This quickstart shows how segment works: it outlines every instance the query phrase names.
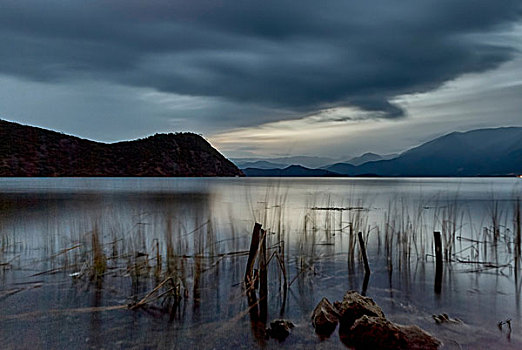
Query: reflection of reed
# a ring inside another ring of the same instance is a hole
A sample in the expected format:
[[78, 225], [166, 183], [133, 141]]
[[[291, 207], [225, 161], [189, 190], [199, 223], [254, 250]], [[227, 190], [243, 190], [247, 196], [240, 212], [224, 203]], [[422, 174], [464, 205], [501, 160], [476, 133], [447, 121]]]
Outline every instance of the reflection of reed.
[[515, 213], [513, 216], [513, 231], [515, 235], [515, 280], [517, 280], [519, 272], [520, 264], [520, 254], [522, 241], [521, 232], [521, 222], [520, 215], [521, 217], [520, 210], [520, 198], [517, 197], [515, 201], [515, 207], [514, 209]]
[[[139, 306], [133, 308], [152, 316], [182, 323], [235, 318], [240, 312], [248, 310], [253, 320], [254, 335], [262, 342], [268, 316], [276, 314], [282, 316], [308, 313], [317, 295], [329, 291], [321, 284], [331, 278], [342, 288], [358, 288], [363, 282], [363, 291], [374, 292], [382, 270], [388, 273], [390, 294], [394, 293], [391, 282], [398, 289], [407, 290], [417, 276], [439, 271], [433, 252], [433, 231], [441, 231], [442, 255], [447, 262], [442, 286], [442, 272], [435, 280], [435, 290], [443, 294], [448, 288], [451, 270], [472, 267], [471, 271], [499, 273], [513, 260], [517, 294], [520, 295], [520, 258], [521, 252], [520, 201], [499, 201], [470, 209], [454, 198], [447, 202], [435, 200], [415, 202], [397, 198], [381, 208], [372, 208], [363, 198], [355, 197], [336, 201], [335, 196], [316, 194], [312, 202], [288, 203], [287, 194], [273, 191], [277, 194], [265, 195], [262, 202], [252, 204], [267, 233], [262, 235], [260, 226], [257, 247], [264, 247], [259, 264], [247, 262], [251, 231], [247, 235], [242, 222], [253, 222], [252, 218], [237, 215], [239, 204], [231, 204], [227, 222], [220, 225], [220, 212], [210, 205], [210, 199], [202, 195], [177, 198], [166, 196], [146, 200], [144, 205], [128, 206], [129, 198], [124, 197], [122, 210], [106, 210], [99, 202], [88, 204], [85, 216], [66, 217], [68, 225], [59, 228], [60, 219], [43, 220], [42, 231], [55, 237], [42, 239], [48, 247], [42, 260], [53, 261], [41, 276], [65, 272], [74, 276], [75, 286], [88, 285], [83, 290], [99, 290], [100, 296], [89, 300], [102, 304], [106, 300], [122, 302], [126, 297]], [[0, 263], [9, 262], [14, 255], [34, 253], [16, 246], [14, 233], [0, 219]], [[364, 239], [370, 264], [374, 272], [371, 283], [362, 279], [364, 258], [357, 246], [357, 235], [360, 231]], [[246, 299], [240, 288], [246, 263], [251, 266], [252, 278], [259, 281], [260, 289], [252, 289]], [[481, 210], [488, 212], [489, 208], [496, 208], [476, 228], [471, 222]], [[88, 276], [103, 283], [98, 289]], [[55, 205], [54, 215], [60, 215], [61, 207]], [[506, 225], [513, 214], [513, 225]], [[433, 293], [431, 277], [428, 290]], [[466, 223], [464, 212], [470, 217]]]
[[91, 274], [90, 278], [95, 281], [98, 286], [101, 285], [102, 280], [107, 268], [107, 261], [100, 238], [100, 234], [97, 225], [95, 224], [91, 234], [92, 260], [92, 267]]

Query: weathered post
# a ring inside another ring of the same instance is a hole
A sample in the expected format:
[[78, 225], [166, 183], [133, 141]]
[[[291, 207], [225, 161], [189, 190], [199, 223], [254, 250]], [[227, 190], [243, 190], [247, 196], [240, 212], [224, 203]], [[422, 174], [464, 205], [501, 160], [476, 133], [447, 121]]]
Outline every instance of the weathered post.
[[258, 223], [255, 223], [252, 235], [251, 242], [247, 264], [245, 274], [245, 283], [247, 289], [252, 288], [253, 276], [253, 270], [256, 256], [258, 252], [259, 246], [260, 233], [262, 225]]
[[267, 274], [267, 268], [266, 245], [266, 231], [261, 229], [261, 243], [259, 257], [260, 285], [259, 289], [260, 309], [260, 321], [266, 323], [267, 319], [268, 307], [268, 297]]
[[366, 254], [365, 244], [363, 239], [362, 232], [359, 232], [358, 235], [359, 243], [363, 260], [365, 270], [365, 274], [361, 293], [365, 297], [368, 285], [371, 272], [370, 269], [368, 262], [367, 253]]
[[442, 255], [442, 248], [441, 233], [435, 230], [434, 235], [435, 253], [436, 263], [435, 286], [435, 293], [439, 294], [441, 293], [442, 277], [443, 266]]
[[367, 253], [366, 254], [365, 244], [363, 239], [362, 232], [360, 232], [358, 233], [359, 243], [363, 259], [364, 266], [365, 270], [365, 274], [370, 275], [371, 272], [370, 269], [368, 262]]
[[260, 316], [259, 307], [262, 300], [257, 301], [256, 290], [255, 292], [254, 282], [260, 280], [253, 275], [255, 261], [259, 251], [260, 236], [263, 231], [261, 228], [263, 226], [259, 223], [255, 223], [252, 235], [250, 247], [244, 280], [245, 280], [246, 293], [249, 306], [249, 311], [252, 330], [255, 338], [263, 345], [265, 343], [266, 331], [265, 333], [266, 323]]

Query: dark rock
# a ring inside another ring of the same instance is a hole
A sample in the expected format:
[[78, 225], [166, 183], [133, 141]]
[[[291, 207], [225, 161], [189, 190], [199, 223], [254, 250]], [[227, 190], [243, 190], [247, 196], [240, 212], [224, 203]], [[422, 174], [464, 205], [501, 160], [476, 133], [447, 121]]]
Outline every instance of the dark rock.
[[385, 316], [382, 310], [371, 298], [360, 295], [357, 291], [348, 291], [344, 296], [342, 302], [335, 302], [334, 305], [340, 316], [340, 326], [345, 332], [353, 325], [355, 321], [363, 316], [363, 315], [380, 317], [384, 318]]
[[314, 310], [312, 314], [312, 323], [314, 327], [317, 334], [324, 336], [328, 336], [334, 331], [337, 326], [339, 320], [339, 316], [337, 311], [327, 298], [323, 298], [318, 304]]
[[280, 341], [282, 341], [286, 339], [290, 333], [290, 329], [294, 328], [294, 324], [291, 322], [287, 320], [281, 319], [276, 319], [270, 323], [270, 327], [271, 328], [267, 329], [267, 334], [271, 337]]
[[382, 317], [369, 317], [365, 315], [356, 320], [348, 332], [341, 334], [341, 339], [345, 344], [358, 350], [374, 349], [387, 350], [400, 350], [404, 349], [417, 350], [435, 350], [441, 345], [440, 341], [416, 326], [405, 326], [396, 324], [389, 321]]

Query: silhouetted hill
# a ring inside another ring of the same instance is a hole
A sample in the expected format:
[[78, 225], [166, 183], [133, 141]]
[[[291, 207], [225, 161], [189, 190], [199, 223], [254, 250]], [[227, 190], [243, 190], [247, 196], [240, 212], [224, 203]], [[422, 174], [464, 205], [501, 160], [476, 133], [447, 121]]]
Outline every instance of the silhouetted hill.
[[318, 177], [341, 176], [338, 174], [327, 170], [321, 169], [311, 169], [298, 165], [293, 165], [282, 169], [266, 169], [250, 168], [242, 169], [246, 176], [255, 177]]
[[394, 159], [368, 162], [356, 167], [345, 163], [335, 164], [325, 169], [337, 172], [347, 175], [356, 176], [363, 174], [374, 174], [382, 176], [498, 176], [518, 174], [522, 173], [522, 127], [507, 127], [492, 129], [481, 129], [462, 133], [454, 132], [438, 138], [407, 151]]
[[60, 176], [175, 176], [242, 176], [242, 172], [201, 137], [192, 133], [160, 134], [137, 140], [108, 144], [96, 142], [43, 129], [0, 120], [0, 176], [37, 176], [41, 177]]

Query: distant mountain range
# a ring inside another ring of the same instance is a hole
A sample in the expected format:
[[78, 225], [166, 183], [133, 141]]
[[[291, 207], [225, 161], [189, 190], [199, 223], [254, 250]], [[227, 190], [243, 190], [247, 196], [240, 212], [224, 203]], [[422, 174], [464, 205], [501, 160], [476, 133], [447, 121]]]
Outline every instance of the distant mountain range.
[[[313, 176], [453, 176], [505, 176], [522, 174], [522, 127], [504, 127], [504, 128], [482, 129], [465, 132], [454, 132], [438, 138], [406, 151], [397, 156], [389, 155], [390, 159], [386, 159], [382, 156], [370, 153], [352, 159], [348, 162], [343, 162], [327, 165], [315, 170], [327, 170], [330, 175], [309, 175]], [[264, 168], [262, 176], [290, 176], [280, 169], [270, 169]], [[248, 176], [260, 174], [259, 169], [250, 168], [245, 172]], [[304, 173], [312, 174], [314, 169], [299, 169]]]
[[19, 177], [36, 176], [40, 177], [63, 176], [115, 176], [242, 176], [242, 172], [200, 136], [192, 133], [160, 134], [137, 140], [109, 144], [96, 142], [43, 129], [0, 120], [0, 177]]
[[[289, 166], [288, 164], [278, 163], [273, 163], [268, 161], [262, 160], [257, 161], [245, 162], [240, 162], [234, 163], [244, 169], [250, 168], [265, 169], [282, 169]], [[297, 164], [295, 165], [299, 165], [301, 164]]]
[[354, 157], [343, 163], [346, 163], [357, 166], [363, 164], [367, 162], [373, 161], [386, 160], [395, 158], [400, 155], [398, 154], [379, 155], [374, 153], [369, 152], [357, 157]]
[[[109, 144], [91, 141], [35, 127], [0, 120], [0, 177], [19, 176], [202, 176], [288, 176], [296, 177], [335, 176], [506, 176], [522, 174], [522, 127], [512, 127], [473, 130], [468, 132], [453, 132], [406, 151], [399, 155], [382, 155], [367, 153], [344, 162], [336, 162], [332, 158], [318, 157], [287, 157], [267, 159], [234, 159], [243, 171], [222, 155], [200, 136], [192, 133], [158, 134], [142, 139]], [[288, 161], [298, 163], [288, 165]]]
[[273, 176], [282, 177], [320, 177], [343, 176], [341, 175], [327, 170], [321, 169], [312, 169], [308, 168], [298, 165], [293, 165], [282, 169], [268, 169], [248, 168], [242, 169], [246, 176], [253, 177], [269, 177]]
[[257, 158], [231, 158], [231, 161], [240, 168], [246, 168], [251, 167], [263, 169], [276, 168], [282, 169], [291, 165], [299, 165], [310, 168], [319, 168], [336, 162], [342, 158], [335, 159], [327, 157], [299, 156], [294, 156], [292, 157], [287, 157], [265, 158], [261, 159]]
[[[232, 158], [231, 160], [239, 167], [243, 169], [249, 168], [266, 169], [282, 169], [294, 165], [299, 165], [308, 168], [325, 168], [337, 162], [342, 158], [336, 160], [336, 159], [325, 157], [296, 156], [292, 157], [268, 158]], [[360, 156], [354, 157], [342, 162], [354, 165], [359, 165], [369, 161], [385, 160], [394, 158], [398, 156], [398, 154], [379, 155], [374, 153], [369, 152]]]

